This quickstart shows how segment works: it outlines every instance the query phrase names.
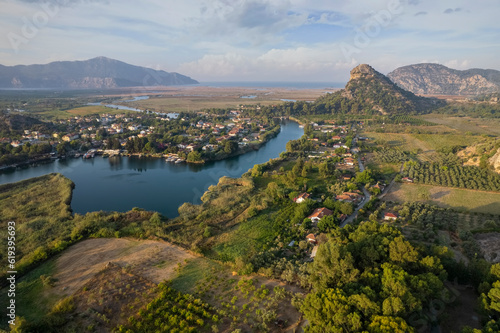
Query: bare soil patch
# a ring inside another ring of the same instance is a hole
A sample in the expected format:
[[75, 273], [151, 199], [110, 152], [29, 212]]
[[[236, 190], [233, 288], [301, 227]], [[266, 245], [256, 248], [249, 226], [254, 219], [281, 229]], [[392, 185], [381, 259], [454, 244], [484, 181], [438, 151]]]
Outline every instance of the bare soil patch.
[[130, 267], [138, 275], [154, 283], [159, 283], [175, 276], [175, 268], [178, 263], [182, 263], [186, 259], [195, 257], [182, 249], [167, 242], [147, 240], [143, 241], [124, 239], [89, 239], [81, 242], [69, 248], [57, 259], [55, 279], [57, 279], [56, 287], [53, 291], [59, 294], [71, 295], [81, 288], [87, 283], [110, 262], [122, 267]]
[[476, 234], [475, 237], [483, 253], [486, 260], [492, 263], [500, 263], [500, 233], [493, 232], [493, 233]]
[[92, 277], [73, 297], [76, 309], [74, 317], [69, 321], [65, 328], [65, 331], [90, 331], [102, 333], [110, 332], [119, 325], [123, 325], [127, 323], [127, 318], [136, 314], [142, 307], [150, 302], [157, 296], [158, 291], [156, 284], [130, 272], [132, 270], [112, 264], [108, 264], [104, 269]]

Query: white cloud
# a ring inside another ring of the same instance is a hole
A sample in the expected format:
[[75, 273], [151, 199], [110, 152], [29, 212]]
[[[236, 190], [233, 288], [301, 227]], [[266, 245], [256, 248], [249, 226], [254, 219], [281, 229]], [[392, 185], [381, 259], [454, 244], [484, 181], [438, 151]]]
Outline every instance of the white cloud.
[[242, 55], [242, 53], [232, 53], [213, 55], [206, 55], [196, 61], [184, 63], [179, 67], [178, 71], [194, 76], [203, 81], [218, 80], [263, 81], [267, 80], [272, 81], [286, 80], [303, 81], [328, 81], [332, 82], [345, 81], [348, 77], [349, 70], [358, 63], [343, 61], [337, 47], [322, 45], [312, 48], [301, 47], [293, 49], [272, 49], [258, 56]]
[[[471, 0], [445, 0], [438, 2], [419, 0], [401, 0], [402, 13], [393, 16], [377, 33], [370, 37], [370, 42], [346, 60], [339, 47], [340, 42], [354, 44], [356, 29], [360, 29], [378, 13], [388, 10], [395, 0], [317, 0], [313, 2], [309, 0], [193, 0], [189, 1], [155, 0], [136, 1], [130, 0], [51, 0], [52, 2], [65, 1], [71, 6], [61, 6], [58, 12], [39, 28], [37, 35], [21, 45], [17, 54], [12, 51], [8, 36], [12, 32], [22, 36], [23, 16], [29, 21], [42, 10], [41, 0], [0, 0], [1, 12], [0, 40], [1, 62], [6, 65], [40, 63], [55, 60], [83, 59], [103, 55], [139, 65], [151, 65], [170, 71], [177, 71], [202, 80], [326, 80], [340, 76], [347, 79], [349, 70], [359, 62], [373, 64], [379, 71], [386, 72], [398, 66], [418, 62], [422, 59], [435, 59], [439, 62], [461, 68], [466, 66], [498, 68], [499, 64], [495, 56], [500, 51], [499, 32], [497, 21], [500, 11], [497, 0], [485, 0], [479, 5]], [[329, 39], [332, 43], [318, 42], [319, 29], [332, 34]], [[449, 8], [454, 9], [452, 14], [443, 14]]]

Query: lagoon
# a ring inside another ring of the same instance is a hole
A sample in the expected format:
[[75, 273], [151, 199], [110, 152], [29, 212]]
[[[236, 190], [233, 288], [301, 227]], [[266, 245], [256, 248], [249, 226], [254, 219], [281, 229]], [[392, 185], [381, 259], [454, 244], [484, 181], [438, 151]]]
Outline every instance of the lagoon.
[[238, 178], [256, 164], [260, 164], [277, 157], [283, 152], [288, 141], [300, 138], [303, 134], [303, 129], [295, 122], [287, 121], [282, 124], [281, 132], [258, 150], [224, 160], [207, 163], [203, 165], [175, 164], [158, 158], [116, 157], [109, 158], [97, 157], [89, 160], [77, 159], [58, 160], [54, 162], [12, 171], [6, 171], [0, 174], [0, 184], [14, 182], [55, 172], [60, 173], [72, 180], [75, 184], [72, 202], [72, 208], [74, 212], [82, 214], [93, 211], [127, 211], [134, 207], [138, 207], [148, 210], [157, 211], [170, 218], [178, 215], [177, 208], [185, 202], [196, 204], [202, 203], [200, 198], [210, 185], [216, 185], [220, 177], [225, 176]]

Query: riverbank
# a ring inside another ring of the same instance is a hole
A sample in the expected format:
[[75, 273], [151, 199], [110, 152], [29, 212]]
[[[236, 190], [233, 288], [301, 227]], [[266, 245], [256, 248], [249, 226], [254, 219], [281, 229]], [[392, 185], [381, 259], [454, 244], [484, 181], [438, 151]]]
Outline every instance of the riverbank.
[[276, 136], [267, 138], [267, 142], [255, 150], [249, 147], [239, 153], [221, 160], [209, 161], [203, 164], [183, 163], [168, 163], [160, 155], [156, 158], [133, 156], [118, 156], [107, 158], [100, 156], [88, 159], [76, 159], [68, 157], [64, 160], [58, 160], [33, 167], [21, 168], [0, 172], [0, 184], [11, 183], [51, 173], [59, 173], [72, 180], [76, 185], [71, 206], [74, 212], [80, 214], [101, 210], [126, 212], [136, 206], [151, 211], [159, 211], [163, 216], [174, 217], [178, 215], [178, 207], [187, 202], [199, 205], [202, 194], [212, 185], [217, 184], [221, 177], [239, 178], [256, 164], [261, 164], [279, 156], [286, 148], [286, 143], [291, 140], [296, 140], [303, 135], [303, 130], [294, 122], [284, 122]]
[[[204, 164], [210, 162], [220, 161], [258, 150], [264, 145], [279, 134], [281, 130], [281, 125], [277, 125], [272, 130], [264, 132], [262, 140], [258, 143], [250, 143], [242, 146], [238, 146], [238, 150], [229, 154], [222, 154], [211, 157], [210, 155], [202, 160], [196, 161], [187, 160], [186, 156], [181, 157], [177, 154], [166, 154], [158, 153], [154, 154], [144, 153], [136, 153], [130, 154], [120, 150], [93, 149], [95, 155], [100, 155], [104, 157], [124, 156], [129, 157], [168, 159], [173, 157], [186, 163], [197, 165]], [[44, 155], [39, 158], [31, 159], [8, 165], [0, 166], [0, 172], [5, 171], [14, 170], [19, 167], [28, 167], [35, 166], [39, 163], [47, 163], [59, 159], [50, 155]], [[85, 154], [85, 152], [76, 152], [68, 153], [68, 156], [63, 158], [79, 158]]]

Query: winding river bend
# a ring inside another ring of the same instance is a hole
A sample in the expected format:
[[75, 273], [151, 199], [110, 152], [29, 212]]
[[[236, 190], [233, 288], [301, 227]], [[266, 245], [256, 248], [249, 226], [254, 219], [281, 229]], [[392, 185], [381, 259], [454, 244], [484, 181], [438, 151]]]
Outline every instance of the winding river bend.
[[272, 139], [257, 151], [252, 152], [221, 161], [211, 162], [204, 165], [173, 164], [161, 159], [130, 157], [117, 157], [107, 158], [99, 157], [89, 160], [77, 159], [59, 160], [55, 162], [8, 172], [0, 173], [0, 184], [14, 182], [55, 172], [60, 173], [73, 181], [76, 186], [73, 194], [72, 207], [74, 212], [82, 214], [87, 212], [103, 210], [110, 211], [127, 211], [134, 207], [139, 207], [148, 210], [157, 211], [170, 218], [178, 215], [177, 208], [185, 202], [199, 204], [202, 195], [210, 185], [217, 184], [219, 177], [226, 176], [237, 178], [257, 164], [263, 163], [272, 158], [276, 158], [285, 148], [287, 141], [301, 138], [303, 131], [296, 122], [284, 122], [278, 136]]

